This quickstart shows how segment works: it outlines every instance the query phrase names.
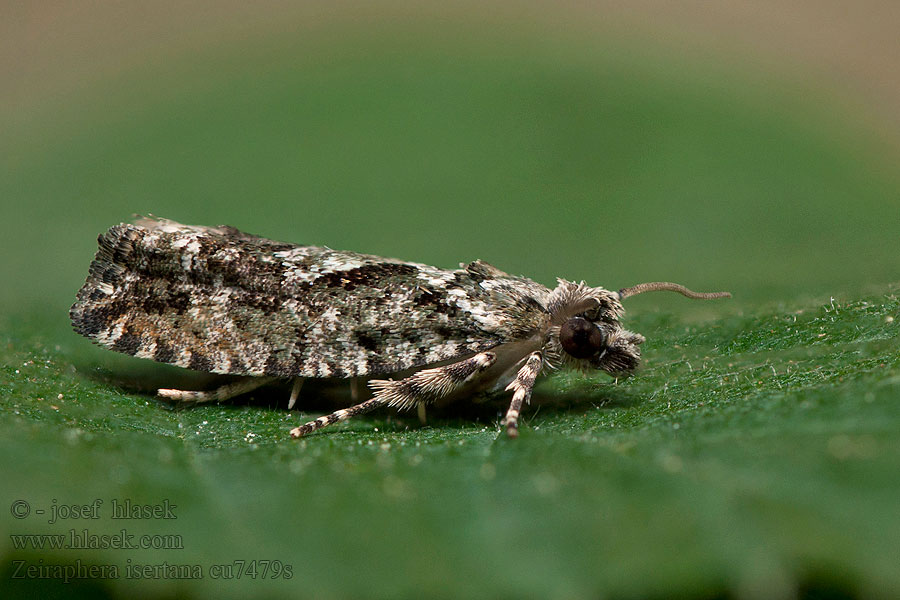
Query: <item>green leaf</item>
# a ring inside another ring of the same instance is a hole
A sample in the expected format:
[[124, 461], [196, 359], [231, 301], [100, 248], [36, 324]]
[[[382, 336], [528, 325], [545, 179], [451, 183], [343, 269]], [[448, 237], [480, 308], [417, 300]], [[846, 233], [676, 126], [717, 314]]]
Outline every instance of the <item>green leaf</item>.
[[[897, 541], [900, 537], [900, 361], [896, 286], [898, 183], [880, 172], [867, 148], [878, 148], [826, 92], [812, 94], [787, 73], [779, 82], [743, 66], [689, 61], [661, 50], [573, 33], [570, 38], [441, 22], [363, 32], [325, 25], [301, 36], [257, 32], [252, 39], [157, 55], [58, 95], [23, 89], [22, 110], [2, 113], [0, 196], [16, 205], [2, 220], [4, 249], [0, 276], [0, 463], [3, 475], [0, 596], [363, 597], [704, 597], [778, 598], [823, 593], [868, 597], [900, 597]], [[289, 385], [268, 386], [234, 403], [178, 409], [153, 397], [155, 387], [212, 387], [218, 381], [101, 351], [69, 330], [66, 311], [87, 271], [97, 234], [135, 211], [206, 225], [225, 223], [271, 237], [448, 266], [478, 258], [549, 284], [556, 275], [614, 288], [659, 278], [736, 293], [733, 301], [696, 304], [660, 294], [628, 300], [628, 327], [647, 336], [643, 368], [628, 381], [559, 371], [541, 382], [515, 441], [498, 431], [503, 404], [463, 404], [431, 413], [426, 428], [414, 416], [377, 412], [293, 441], [289, 429], [350, 400], [346, 387], [306, 385], [296, 411], [286, 411]], [[112, 543], [117, 534], [145, 547], [33, 549], [31, 534]], [[176, 519], [113, 520], [113, 504], [168, 505]]]

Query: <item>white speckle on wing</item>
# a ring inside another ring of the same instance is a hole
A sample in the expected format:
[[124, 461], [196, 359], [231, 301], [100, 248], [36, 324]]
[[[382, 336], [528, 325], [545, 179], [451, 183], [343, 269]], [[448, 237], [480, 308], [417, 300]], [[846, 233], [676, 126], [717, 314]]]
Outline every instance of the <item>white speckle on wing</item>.
[[122, 323], [118, 322], [110, 329], [98, 335], [96, 338], [99, 343], [110, 346], [117, 340], [120, 338], [124, 331], [124, 327]]
[[137, 352], [134, 355], [135, 357], [152, 359], [153, 358], [157, 348], [157, 343], [155, 340], [151, 340], [148, 346], [139, 348]]
[[[455, 302], [456, 305], [470, 314], [472, 318], [483, 326], [488, 330], [494, 330], [502, 325], [502, 319], [498, 318], [496, 311], [492, 311], [484, 302], [478, 301], [471, 301], [463, 290], [451, 290], [447, 293], [458, 298]], [[460, 292], [455, 294], [453, 292]]]
[[188, 368], [190, 364], [190, 360], [193, 354], [188, 350], [186, 350], [181, 352], [176, 360], [173, 364], [186, 368]]
[[454, 279], [454, 273], [435, 269], [424, 269], [420, 268], [417, 278], [425, 281], [433, 288], [441, 289], [445, 288], [447, 284]]

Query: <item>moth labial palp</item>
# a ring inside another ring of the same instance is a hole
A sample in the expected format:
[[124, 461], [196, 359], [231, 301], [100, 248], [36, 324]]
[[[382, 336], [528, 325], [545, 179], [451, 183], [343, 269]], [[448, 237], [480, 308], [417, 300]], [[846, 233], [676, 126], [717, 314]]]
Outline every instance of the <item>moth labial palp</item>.
[[[99, 237], [99, 249], [69, 314], [76, 331], [113, 350], [199, 371], [243, 376], [247, 379], [206, 392], [160, 389], [160, 396], [183, 401], [222, 401], [272, 381], [294, 381], [288, 407], [294, 407], [304, 378], [336, 378], [352, 380], [354, 405], [296, 427], [290, 434], [297, 438], [331, 424], [383, 407], [417, 408], [423, 420], [425, 406], [449, 397], [505, 387], [513, 396], [502, 425], [510, 437], [518, 436], [518, 419], [539, 375], [551, 366], [603, 371], [616, 378], [631, 375], [640, 363], [642, 336], [622, 328], [623, 299], [642, 292], [666, 290], [701, 299], [727, 297], [728, 293], [698, 294], [676, 284], [657, 281], [615, 291], [560, 279], [553, 290], [526, 278], [510, 275], [479, 260], [451, 270], [370, 255], [279, 242], [241, 232], [230, 226], [189, 226], [163, 219], [141, 218], [131, 224], [118, 224]], [[373, 397], [360, 403], [355, 382], [366, 378]]]

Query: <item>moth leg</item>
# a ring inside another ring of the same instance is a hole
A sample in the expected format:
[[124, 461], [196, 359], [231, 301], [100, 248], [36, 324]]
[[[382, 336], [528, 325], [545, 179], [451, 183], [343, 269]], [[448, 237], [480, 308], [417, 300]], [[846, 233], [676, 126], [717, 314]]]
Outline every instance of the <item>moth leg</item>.
[[483, 352], [461, 361], [440, 367], [422, 370], [402, 380], [373, 380], [368, 384], [375, 394], [373, 398], [349, 408], [339, 410], [295, 428], [290, 432], [292, 437], [301, 437], [328, 425], [386, 406], [398, 407], [405, 409], [446, 396], [491, 366], [497, 360], [493, 352]]
[[299, 396], [300, 391], [305, 380], [305, 378], [301, 377], [296, 377], [294, 381], [288, 405], [288, 410], [292, 409], [296, 402]]
[[417, 409], [417, 415], [421, 425], [427, 425], [426, 405], [424, 402], [420, 402], [416, 405]]
[[384, 402], [377, 398], [373, 398], [369, 400], [346, 409], [342, 409], [308, 422], [291, 430], [290, 435], [295, 438], [302, 437], [319, 429], [340, 421], [346, 420], [354, 416], [366, 413], [384, 406]]
[[354, 404], [354, 405], [359, 403], [359, 399], [362, 395], [360, 387], [360, 377], [351, 377], [350, 382], [351, 400]]
[[380, 398], [387, 406], [409, 409], [415, 406], [429, 403], [448, 395], [461, 387], [473, 378], [494, 364], [497, 356], [492, 352], [482, 352], [467, 359], [440, 367], [421, 370], [406, 378], [398, 381], [388, 380], [373, 380], [368, 384], [375, 394], [375, 398]]
[[507, 386], [506, 390], [514, 390], [512, 400], [503, 422], [506, 428], [507, 435], [512, 438], [518, 437], [518, 419], [523, 403], [529, 401], [534, 384], [543, 364], [543, 358], [540, 351], [535, 351], [530, 354], [512, 382]]
[[224, 401], [251, 391], [276, 380], [278, 378], [266, 377], [253, 377], [222, 386], [213, 390], [205, 391], [195, 391], [171, 389], [157, 389], [157, 396], [184, 402], [197, 402]]

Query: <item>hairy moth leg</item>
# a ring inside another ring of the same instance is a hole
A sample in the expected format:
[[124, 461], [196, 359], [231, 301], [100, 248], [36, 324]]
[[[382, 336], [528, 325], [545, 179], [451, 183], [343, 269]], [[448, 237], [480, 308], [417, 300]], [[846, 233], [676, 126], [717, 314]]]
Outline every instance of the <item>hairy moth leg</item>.
[[349, 408], [339, 410], [295, 428], [291, 432], [292, 437], [301, 437], [326, 426], [384, 406], [389, 406], [407, 409], [420, 404], [434, 401], [451, 393], [491, 366], [497, 360], [493, 352], [482, 352], [464, 360], [441, 367], [422, 370], [402, 380], [373, 380], [368, 384], [375, 394], [373, 398]]
[[512, 438], [518, 437], [518, 419], [523, 403], [529, 400], [536, 379], [541, 370], [543, 363], [543, 358], [540, 351], [535, 351], [530, 354], [512, 382], [507, 386], [506, 390], [514, 390], [512, 400], [503, 422], [506, 428], [507, 435]]
[[334, 423], [349, 419], [357, 415], [363, 414], [384, 406], [384, 402], [377, 398], [373, 398], [346, 409], [342, 409], [308, 422], [291, 430], [290, 435], [295, 438], [301, 437]]
[[400, 381], [384, 380], [373, 380], [369, 384], [376, 397], [382, 399], [387, 406], [409, 409], [417, 405], [429, 403], [448, 395], [494, 364], [497, 356], [492, 352], [482, 352], [464, 360], [441, 367], [422, 370]]
[[157, 396], [184, 402], [197, 402], [224, 401], [251, 391], [278, 379], [271, 377], [253, 377], [225, 385], [210, 391], [195, 391], [171, 389], [157, 389]]

